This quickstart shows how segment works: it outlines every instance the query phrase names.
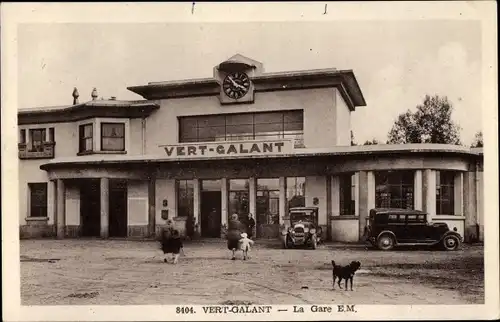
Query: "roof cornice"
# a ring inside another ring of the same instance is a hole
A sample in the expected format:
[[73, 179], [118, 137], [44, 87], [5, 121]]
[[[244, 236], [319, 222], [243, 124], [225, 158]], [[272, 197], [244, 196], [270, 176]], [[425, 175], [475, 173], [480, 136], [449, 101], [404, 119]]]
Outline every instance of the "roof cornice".
[[95, 117], [137, 118], [146, 117], [153, 111], [160, 107], [156, 102], [146, 101], [91, 101], [89, 102], [68, 106], [44, 108], [23, 109], [18, 111], [18, 125], [51, 123], [72, 122]]
[[[274, 73], [268, 73], [251, 78], [255, 86], [255, 92], [281, 91], [286, 90], [318, 88], [335, 87], [339, 89], [346, 102], [353, 111], [356, 106], [367, 106], [361, 90], [352, 70], [320, 69], [318, 70], [298, 71]], [[129, 90], [149, 100], [156, 99], [165, 99], [186, 97], [207, 96], [219, 95], [220, 91], [219, 84], [215, 78], [204, 78], [202, 79], [196, 79], [176, 81], [150, 83], [146, 85], [134, 86], [128, 87]]]

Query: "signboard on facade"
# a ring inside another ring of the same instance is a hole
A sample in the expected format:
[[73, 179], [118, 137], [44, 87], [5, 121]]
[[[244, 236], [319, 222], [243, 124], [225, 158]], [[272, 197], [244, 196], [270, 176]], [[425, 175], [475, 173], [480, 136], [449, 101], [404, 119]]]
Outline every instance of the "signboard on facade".
[[204, 157], [241, 156], [264, 155], [278, 155], [287, 154], [292, 152], [292, 142], [289, 140], [271, 140], [267, 141], [252, 141], [230, 142], [191, 143], [175, 145], [164, 145], [160, 146], [168, 157], [175, 158], [195, 158]]

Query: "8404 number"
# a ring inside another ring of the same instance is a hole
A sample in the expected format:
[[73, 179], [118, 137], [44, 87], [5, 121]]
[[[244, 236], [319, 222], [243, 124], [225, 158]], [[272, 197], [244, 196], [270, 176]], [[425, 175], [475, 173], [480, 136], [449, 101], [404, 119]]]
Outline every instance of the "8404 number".
[[194, 314], [195, 312], [193, 307], [176, 307], [176, 313], [179, 314]]

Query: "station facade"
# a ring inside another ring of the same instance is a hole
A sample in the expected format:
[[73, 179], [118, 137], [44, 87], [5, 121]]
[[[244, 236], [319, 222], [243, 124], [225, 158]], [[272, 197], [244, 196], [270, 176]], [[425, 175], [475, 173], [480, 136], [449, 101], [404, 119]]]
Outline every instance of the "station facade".
[[19, 111], [19, 154], [20, 238], [49, 237], [66, 238], [89, 237], [111, 238], [116, 237], [154, 237], [169, 218], [183, 233], [188, 216], [195, 217], [197, 234], [205, 238], [220, 238], [230, 215], [236, 213], [243, 216], [252, 213], [256, 221], [256, 238], [276, 238], [287, 219], [288, 208], [298, 206], [314, 206], [319, 208], [319, 220], [325, 239], [355, 243], [362, 235], [369, 210], [376, 207], [412, 208], [427, 211], [432, 221], [446, 222], [469, 242], [483, 239], [483, 150], [451, 145], [423, 144], [351, 146], [351, 113], [367, 104], [352, 70], [329, 69], [265, 74], [263, 64], [241, 55], [236, 55], [213, 68], [213, 78], [151, 83], [127, 88], [145, 98], [138, 101], [99, 99], [96, 89], [80, 104], [77, 89], [73, 93], [73, 105], [35, 108]]

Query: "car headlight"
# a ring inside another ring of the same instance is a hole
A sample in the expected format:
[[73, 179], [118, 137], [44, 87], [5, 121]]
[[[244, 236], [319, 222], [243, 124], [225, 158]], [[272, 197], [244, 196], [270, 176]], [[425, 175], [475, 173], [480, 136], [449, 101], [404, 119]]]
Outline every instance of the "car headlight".
[[315, 228], [311, 228], [309, 232], [312, 234], [315, 234], [316, 233], [316, 229]]

